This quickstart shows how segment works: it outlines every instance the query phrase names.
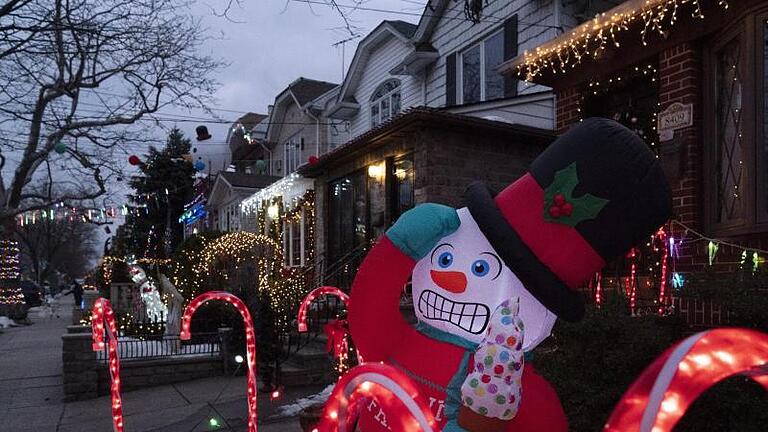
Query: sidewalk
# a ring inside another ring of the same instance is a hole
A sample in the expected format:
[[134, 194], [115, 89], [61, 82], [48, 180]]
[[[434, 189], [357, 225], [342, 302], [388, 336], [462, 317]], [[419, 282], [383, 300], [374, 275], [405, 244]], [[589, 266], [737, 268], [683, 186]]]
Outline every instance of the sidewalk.
[[[61, 336], [71, 321], [72, 297], [68, 296], [61, 299], [60, 317], [34, 319], [32, 325], [6, 329], [0, 336], [0, 430], [18, 432], [110, 432], [112, 428], [109, 396], [64, 404], [61, 371]], [[204, 378], [203, 379], [123, 393], [125, 428], [127, 432], [151, 431], [158, 432], [227, 431], [247, 431], [246, 376]], [[263, 432], [299, 432], [298, 418], [272, 419], [278, 406], [293, 403], [296, 399], [320, 392], [323, 386], [308, 386], [287, 390], [280, 401], [270, 402], [267, 395], [259, 394], [259, 430]], [[211, 427], [209, 421], [214, 416], [220, 427]]]

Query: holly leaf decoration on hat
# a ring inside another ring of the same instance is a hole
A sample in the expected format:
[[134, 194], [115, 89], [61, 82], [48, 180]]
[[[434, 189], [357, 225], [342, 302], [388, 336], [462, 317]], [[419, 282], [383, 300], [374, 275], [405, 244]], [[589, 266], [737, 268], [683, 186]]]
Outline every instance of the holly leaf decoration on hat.
[[596, 218], [599, 213], [609, 201], [587, 193], [579, 197], [573, 197], [573, 191], [579, 182], [575, 161], [567, 167], [556, 172], [553, 181], [544, 191], [544, 220], [553, 223], [557, 223], [574, 227], [582, 221]]

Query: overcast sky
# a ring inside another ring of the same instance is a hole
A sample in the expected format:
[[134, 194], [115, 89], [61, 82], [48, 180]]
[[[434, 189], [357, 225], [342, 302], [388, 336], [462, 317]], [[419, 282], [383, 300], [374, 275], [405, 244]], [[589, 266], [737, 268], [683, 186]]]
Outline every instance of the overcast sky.
[[[211, 54], [229, 63], [216, 77], [222, 85], [216, 95], [218, 108], [235, 111], [265, 113], [277, 94], [299, 76], [339, 83], [354, 54], [359, 38], [347, 43], [342, 68], [342, 49], [332, 45], [351, 36], [343, 27], [343, 22], [338, 13], [324, 5], [282, 0], [241, 0], [241, 7], [232, 9], [229, 14], [237, 23], [217, 16], [210, 10], [213, 6], [219, 13], [226, 0], [206, 0], [198, 3], [193, 10], [194, 15], [202, 17], [204, 25], [210, 28], [212, 38], [205, 47]], [[346, 9], [363, 36], [384, 20], [400, 20], [417, 23], [426, 0], [368, 0], [362, 6], [366, 8], [393, 11], [385, 12]], [[225, 142], [228, 124], [207, 123], [207, 127], [214, 138], [198, 145], [198, 155], [222, 156], [227, 149]], [[194, 137], [197, 124], [193, 122], [177, 123], [187, 136]], [[218, 115], [227, 120], [235, 120], [239, 114], [219, 110]], [[167, 109], [163, 111], [187, 115], [191, 113]], [[352, 5], [352, 0], [339, 0], [340, 5]]]

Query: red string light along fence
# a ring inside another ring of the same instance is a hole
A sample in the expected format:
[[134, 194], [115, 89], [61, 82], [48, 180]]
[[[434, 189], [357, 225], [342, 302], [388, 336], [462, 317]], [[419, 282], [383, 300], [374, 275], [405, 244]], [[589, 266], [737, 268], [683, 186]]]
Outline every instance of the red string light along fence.
[[[329, 295], [335, 296], [341, 300], [345, 307], [349, 308], [349, 296], [338, 288], [330, 286], [321, 286], [311, 291], [303, 300], [299, 309], [297, 319], [299, 332], [306, 332], [308, 329], [307, 322], [308, 311], [312, 302], [320, 296]], [[325, 329], [329, 336], [328, 340], [329, 346], [334, 352], [334, 356], [338, 361], [343, 362], [349, 350], [348, 337], [349, 339], [348, 328], [346, 320], [337, 320], [326, 325]], [[356, 352], [357, 360], [358, 364], [364, 362], [359, 352]]]
[[378, 363], [366, 363], [352, 369], [340, 379], [334, 388], [326, 404], [321, 421], [312, 432], [348, 432], [354, 430], [353, 426], [362, 406], [360, 404], [374, 398], [381, 407], [392, 413], [391, 431], [410, 431], [433, 432], [438, 425], [428, 405], [415, 384], [404, 374], [391, 366]]
[[643, 372], [622, 397], [604, 427], [604, 432], [623, 432], [628, 431], [651, 432], [670, 432], [688, 408], [700, 394], [722, 380], [734, 375], [741, 374], [750, 376], [768, 390], [768, 335], [748, 329], [720, 328], [696, 334], [680, 342], [666, 351], [649, 366]]
[[[122, 407], [120, 371], [120, 367], [117, 335], [118, 335], [115, 317], [110, 302], [103, 298], [98, 298], [95, 302], [92, 311], [92, 318], [91, 322], [93, 343], [92, 346], [93, 351], [104, 351], [105, 347], [108, 347], [107, 354], [111, 384], [110, 386], [113, 427], [114, 432], [123, 432], [124, 428], [124, 421]], [[105, 333], [108, 340], [105, 344]]]
[[236, 296], [228, 292], [220, 291], [209, 291], [195, 297], [185, 309], [182, 319], [180, 337], [181, 340], [187, 340], [191, 339], [191, 320], [194, 314], [199, 307], [206, 302], [218, 300], [232, 304], [241, 315], [244, 323], [246, 339], [246, 358], [248, 370], [247, 389], [248, 415], [248, 432], [257, 432], [257, 401], [256, 358], [256, 340], [254, 327], [252, 318], [248, 309], [244, 303]]

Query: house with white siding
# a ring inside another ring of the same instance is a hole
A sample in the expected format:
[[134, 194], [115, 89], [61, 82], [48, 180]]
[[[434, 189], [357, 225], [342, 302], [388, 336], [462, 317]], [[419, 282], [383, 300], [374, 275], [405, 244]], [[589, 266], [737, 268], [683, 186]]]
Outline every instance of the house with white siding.
[[325, 113], [326, 117], [349, 121], [350, 137], [355, 137], [388, 120], [405, 108], [422, 104], [422, 79], [418, 76], [398, 75], [390, 73], [409, 52], [412, 46], [410, 40], [416, 30], [416, 25], [401, 21], [383, 21], [359, 43], [335, 102]]

